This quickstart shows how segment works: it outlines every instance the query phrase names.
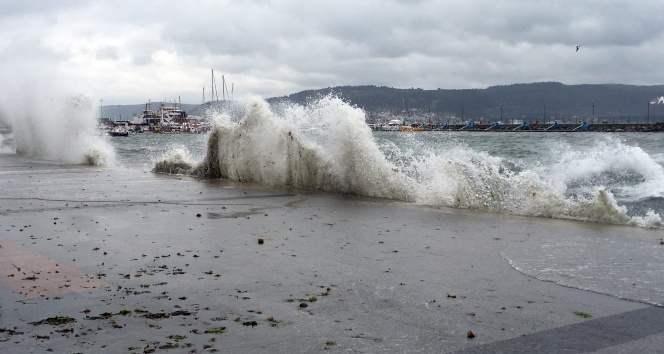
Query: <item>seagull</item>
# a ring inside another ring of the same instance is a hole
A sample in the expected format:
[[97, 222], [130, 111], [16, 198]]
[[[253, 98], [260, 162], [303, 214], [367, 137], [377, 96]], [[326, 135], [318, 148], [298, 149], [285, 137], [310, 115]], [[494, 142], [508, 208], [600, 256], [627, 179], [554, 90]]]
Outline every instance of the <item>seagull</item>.
[[576, 45], [576, 51], [577, 53], [580, 47], [580, 45]]

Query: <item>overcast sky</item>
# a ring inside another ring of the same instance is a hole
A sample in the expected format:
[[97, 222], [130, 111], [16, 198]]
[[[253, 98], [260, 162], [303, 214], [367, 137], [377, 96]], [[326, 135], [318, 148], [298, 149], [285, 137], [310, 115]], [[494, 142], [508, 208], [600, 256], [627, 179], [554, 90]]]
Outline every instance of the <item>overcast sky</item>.
[[647, 85], [664, 84], [664, 2], [636, 0], [622, 1], [605, 0], [535, 1], [527, 0], [389, 1], [385, 0], [271, 1], [267, 0], [223, 1], [116, 1], [62, 0], [54, 1], [0, 0], [0, 91], [24, 90], [36, 94], [43, 83], [82, 93], [108, 104], [132, 104], [153, 101], [171, 101], [180, 97], [183, 103], [201, 103], [203, 87], [209, 100], [211, 68], [215, 70], [218, 91], [221, 99], [221, 74], [225, 77], [229, 91], [233, 83], [235, 99], [255, 94], [265, 97], [282, 96], [303, 90], [342, 85], [381, 85], [400, 88], [446, 89], [476, 88], [517, 83], [557, 81], [567, 84], [594, 83], [617, 83]]

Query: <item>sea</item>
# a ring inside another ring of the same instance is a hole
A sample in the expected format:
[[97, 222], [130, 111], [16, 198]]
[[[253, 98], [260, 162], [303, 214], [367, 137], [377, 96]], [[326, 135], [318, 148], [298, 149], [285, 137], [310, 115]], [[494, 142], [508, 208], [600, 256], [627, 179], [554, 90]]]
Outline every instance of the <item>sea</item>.
[[372, 131], [365, 122], [365, 112], [338, 97], [322, 97], [303, 105], [281, 103], [274, 106], [257, 97], [233, 105], [234, 110], [207, 112], [215, 127], [212, 132], [201, 134], [171, 134], [139, 133], [124, 137], [111, 137], [99, 133], [91, 100], [83, 95], [63, 99], [49, 115], [49, 124], [44, 124], [41, 112], [22, 112], [10, 120], [6, 111], [3, 115], [6, 128], [0, 131], [0, 154], [19, 154], [68, 163], [86, 164], [260, 184], [276, 188], [294, 188], [388, 199], [427, 206], [438, 206], [546, 218], [564, 219], [656, 229], [664, 228], [664, 136], [660, 133], [629, 132], [613, 133], [587, 132], [473, 132], [451, 131], [399, 132]]

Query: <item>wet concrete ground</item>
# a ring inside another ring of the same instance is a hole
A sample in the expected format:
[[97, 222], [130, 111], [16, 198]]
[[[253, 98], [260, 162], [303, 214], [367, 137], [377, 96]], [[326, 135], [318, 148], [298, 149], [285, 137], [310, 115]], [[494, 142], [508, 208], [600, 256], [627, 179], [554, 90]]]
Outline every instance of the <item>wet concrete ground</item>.
[[0, 155], [0, 351], [28, 353], [153, 352], [193, 353], [394, 352], [480, 353], [547, 352], [655, 353], [664, 348], [664, 309], [614, 296], [565, 287], [520, 273], [501, 255], [558, 235], [591, 239], [607, 235], [646, 242], [660, 242], [662, 232], [628, 227], [597, 226], [581, 223], [422, 207], [381, 200], [238, 185], [123, 170], [61, 165], [13, 156]]

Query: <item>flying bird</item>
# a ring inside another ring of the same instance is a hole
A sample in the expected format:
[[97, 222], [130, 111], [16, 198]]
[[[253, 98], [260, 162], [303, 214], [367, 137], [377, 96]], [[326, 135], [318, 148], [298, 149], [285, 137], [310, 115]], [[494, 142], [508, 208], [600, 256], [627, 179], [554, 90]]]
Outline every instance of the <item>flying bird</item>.
[[576, 45], [576, 51], [577, 53], [580, 47], [580, 45]]

